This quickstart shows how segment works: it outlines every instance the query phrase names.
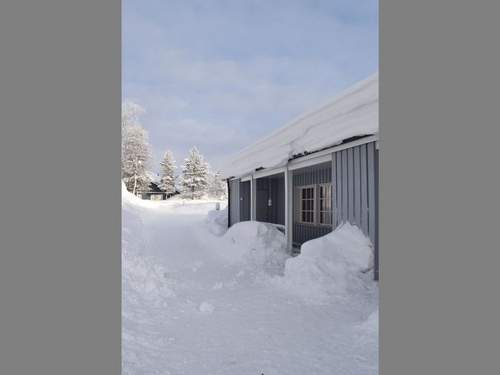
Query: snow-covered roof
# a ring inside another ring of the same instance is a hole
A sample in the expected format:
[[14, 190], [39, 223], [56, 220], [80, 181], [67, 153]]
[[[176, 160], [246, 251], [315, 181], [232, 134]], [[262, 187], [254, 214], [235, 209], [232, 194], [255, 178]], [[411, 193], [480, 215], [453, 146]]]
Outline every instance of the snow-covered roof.
[[368, 78], [352, 86], [330, 101], [316, 110], [306, 113], [257, 142], [229, 158], [222, 168], [223, 178], [242, 176], [261, 168], [273, 168], [286, 165], [287, 161], [297, 155], [316, 151], [339, 144], [343, 141], [356, 136], [371, 135], [378, 133], [379, 126], [378, 115], [378, 72]]

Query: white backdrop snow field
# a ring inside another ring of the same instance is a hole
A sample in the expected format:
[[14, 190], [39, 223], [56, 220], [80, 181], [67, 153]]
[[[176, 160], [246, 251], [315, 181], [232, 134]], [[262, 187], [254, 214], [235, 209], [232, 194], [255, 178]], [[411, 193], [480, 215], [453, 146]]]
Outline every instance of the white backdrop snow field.
[[122, 326], [123, 374], [187, 374], [191, 375], [208, 374], [235, 375], [378, 374], [378, 290], [366, 270], [371, 264], [370, 244], [355, 227], [345, 226], [323, 238], [306, 243], [300, 256], [287, 259], [284, 236], [272, 226], [253, 222], [239, 223], [226, 232], [225, 210], [214, 212], [215, 202], [187, 202], [180, 201], [152, 202], [142, 201], [123, 190], [122, 267]]

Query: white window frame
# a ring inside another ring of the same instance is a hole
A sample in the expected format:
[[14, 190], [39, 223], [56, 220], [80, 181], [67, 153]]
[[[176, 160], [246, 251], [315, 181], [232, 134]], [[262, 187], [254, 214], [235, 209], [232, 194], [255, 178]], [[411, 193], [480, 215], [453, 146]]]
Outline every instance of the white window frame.
[[[317, 209], [316, 199], [317, 189], [317, 185], [313, 184], [314, 185], [308, 185], [300, 186], [298, 187], [299, 193], [299, 201], [298, 199], [299, 207], [299, 214], [298, 223], [308, 225], [317, 225], [317, 212], [316, 207]], [[308, 198], [307, 200], [312, 200], [313, 206], [312, 211], [310, 210], [303, 210], [302, 202], [306, 199], [301, 198], [303, 197], [303, 190], [307, 190], [305, 189], [313, 189], [313, 195], [312, 199]], [[312, 212], [312, 216], [313, 220], [312, 222], [302, 220], [302, 214], [305, 212]]]
[[[318, 214], [317, 224], [321, 226], [333, 226], [333, 199], [332, 201], [333, 193], [332, 186], [333, 186], [331, 182], [327, 183], [322, 183], [318, 184], [318, 196], [317, 194], [318, 205], [317, 216]], [[323, 198], [325, 201], [329, 201], [329, 205], [330, 209], [328, 210], [321, 210], [321, 188], [326, 188], [327, 192], [329, 188], [329, 197]], [[321, 213], [329, 213], [330, 215], [330, 222], [328, 223], [322, 223], [321, 220]]]

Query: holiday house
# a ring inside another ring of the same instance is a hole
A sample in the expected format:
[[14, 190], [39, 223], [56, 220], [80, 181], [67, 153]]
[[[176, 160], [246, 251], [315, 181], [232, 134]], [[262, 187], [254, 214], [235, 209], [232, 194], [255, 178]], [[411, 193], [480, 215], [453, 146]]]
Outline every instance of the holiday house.
[[137, 196], [142, 199], [147, 200], [166, 200], [167, 198], [167, 193], [159, 187], [157, 183], [153, 182], [151, 182], [148, 189], [146, 190], [138, 190], [137, 192]]
[[307, 241], [325, 235], [344, 222], [349, 222], [357, 226], [371, 239], [374, 249], [375, 268], [374, 277], [378, 280], [378, 189], [379, 161], [378, 80], [378, 73], [356, 84], [331, 101], [311, 112], [305, 114], [230, 158], [223, 169], [223, 176], [227, 180], [229, 196], [228, 215], [229, 226], [242, 221], [251, 220], [272, 223], [286, 234], [290, 252], [299, 252], [302, 244]]

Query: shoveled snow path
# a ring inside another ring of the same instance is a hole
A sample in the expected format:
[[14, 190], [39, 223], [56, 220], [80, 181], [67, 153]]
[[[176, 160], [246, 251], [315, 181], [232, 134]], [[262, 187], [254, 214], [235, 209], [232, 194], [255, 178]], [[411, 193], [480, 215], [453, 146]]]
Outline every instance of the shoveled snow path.
[[208, 210], [214, 207], [214, 203], [198, 204], [185, 204], [167, 202], [158, 204], [156, 209], [142, 208], [138, 212], [142, 220], [142, 249], [145, 256], [150, 256], [165, 268], [164, 282], [175, 295], [162, 297], [161, 303], [151, 304], [144, 301], [133, 303], [124, 298], [123, 328], [124, 374], [263, 374], [267, 375], [318, 374], [377, 374], [376, 343], [363, 341], [353, 328], [367, 317], [347, 306], [309, 305], [295, 297], [289, 295], [267, 283], [264, 276], [254, 274], [238, 264], [230, 264], [218, 255], [216, 251], [222, 240], [209, 232], [204, 222]]

